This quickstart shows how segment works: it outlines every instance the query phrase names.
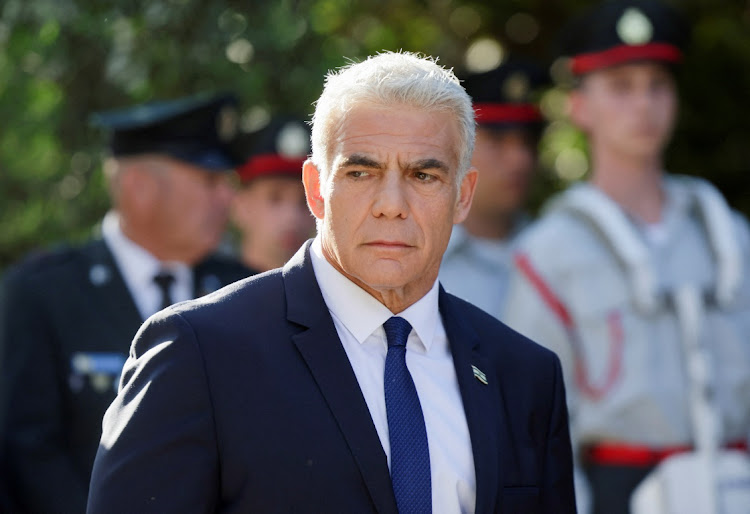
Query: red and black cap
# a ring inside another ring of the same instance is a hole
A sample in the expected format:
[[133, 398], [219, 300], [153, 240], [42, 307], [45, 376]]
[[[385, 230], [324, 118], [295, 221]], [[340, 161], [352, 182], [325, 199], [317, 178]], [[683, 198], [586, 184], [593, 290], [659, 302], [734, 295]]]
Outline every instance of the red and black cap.
[[295, 117], [283, 115], [275, 117], [264, 127], [258, 131], [243, 135], [238, 140], [236, 147], [236, 153], [240, 155], [243, 163], [237, 170], [242, 182], [248, 182], [256, 178], [264, 176], [287, 176], [300, 178], [302, 166], [306, 159], [310, 150], [310, 130], [307, 124]]
[[209, 171], [224, 172], [232, 169], [237, 163], [233, 158], [231, 146], [236, 135], [238, 118], [237, 109], [238, 99], [231, 93], [213, 94], [207, 93], [190, 97], [164, 101], [155, 101], [118, 110], [94, 113], [91, 117], [91, 123], [110, 131], [109, 145], [112, 156], [119, 157], [153, 153], [167, 155], [203, 168]]
[[667, 4], [654, 0], [609, 0], [592, 7], [571, 21], [563, 31], [561, 40], [562, 54], [570, 59], [569, 65], [571, 73], [578, 76], [601, 69], [625, 63], [641, 61], [656, 61], [671, 65], [680, 62], [689, 38], [689, 27], [685, 20]]
[[535, 101], [540, 90], [551, 81], [545, 69], [531, 62], [517, 58], [509, 58], [496, 68], [482, 73], [469, 73], [462, 76], [462, 82], [473, 103], [477, 123], [481, 126], [488, 126], [499, 129], [524, 128], [541, 128], [545, 121]]

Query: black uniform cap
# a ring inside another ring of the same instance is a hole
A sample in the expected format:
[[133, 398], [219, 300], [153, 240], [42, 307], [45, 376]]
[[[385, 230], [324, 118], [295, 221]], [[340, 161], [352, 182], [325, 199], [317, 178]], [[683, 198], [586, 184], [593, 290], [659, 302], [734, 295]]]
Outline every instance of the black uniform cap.
[[236, 152], [240, 157], [243, 163], [238, 169], [241, 181], [246, 182], [261, 176], [288, 176], [300, 178], [302, 165], [307, 158], [310, 148], [310, 128], [306, 123], [297, 117], [286, 115], [277, 115], [267, 125], [258, 131], [242, 135], [237, 139]]
[[124, 109], [96, 113], [91, 116], [91, 124], [111, 130], [110, 149], [113, 156], [128, 156], [151, 153], [164, 154], [209, 170], [221, 172], [234, 168], [238, 164], [231, 152], [231, 145], [235, 138], [237, 130], [237, 99], [233, 94], [204, 94], [175, 100], [151, 102]]
[[671, 65], [680, 62], [689, 38], [689, 28], [685, 20], [671, 7], [661, 2], [653, 0], [608, 0], [590, 8], [575, 18], [563, 29], [561, 37], [561, 55], [570, 58], [570, 70], [575, 75], [580, 75], [603, 68], [635, 61], [656, 61]]
[[546, 70], [530, 61], [514, 58], [509, 58], [496, 68], [485, 72], [465, 74], [462, 78], [463, 85], [472, 99], [477, 123], [481, 126], [488, 126], [499, 129], [512, 128], [542, 128], [544, 119], [536, 104], [537, 94], [542, 88], [550, 83], [550, 77]]

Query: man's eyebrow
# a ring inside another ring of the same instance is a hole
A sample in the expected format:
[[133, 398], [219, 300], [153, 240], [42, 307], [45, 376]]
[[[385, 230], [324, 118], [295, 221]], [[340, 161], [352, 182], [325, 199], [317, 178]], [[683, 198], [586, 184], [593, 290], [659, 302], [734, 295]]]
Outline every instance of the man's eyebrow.
[[338, 167], [342, 168], [349, 167], [361, 167], [375, 169], [379, 169], [383, 167], [383, 165], [373, 159], [362, 154], [353, 154], [343, 159], [339, 164]]
[[441, 160], [432, 158], [428, 158], [412, 162], [414, 163], [409, 163], [408, 168], [411, 170], [417, 171], [435, 169], [448, 173], [450, 170], [449, 166]]

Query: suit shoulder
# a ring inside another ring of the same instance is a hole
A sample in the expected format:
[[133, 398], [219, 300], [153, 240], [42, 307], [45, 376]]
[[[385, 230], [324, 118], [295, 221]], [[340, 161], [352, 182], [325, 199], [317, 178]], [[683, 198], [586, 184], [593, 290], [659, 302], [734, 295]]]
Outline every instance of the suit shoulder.
[[501, 353], [504, 359], [513, 354], [517, 358], [525, 356], [530, 359], [556, 359], [554, 352], [540, 345], [474, 305], [449, 293], [447, 293], [455, 303], [457, 307], [463, 311], [466, 320], [477, 332], [483, 349], [487, 349], [491, 353]]
[[[277, 305], [276, 301], [283, 298], [283, 282], [281, 268], [250, 276], [246, 276], [202, 297], [172, 306], [170, 310], [176, 310], [189, 318], [206, 313], [210, 316], [232, 316], [235, 310], [244, 309], [250, 306], [260, 308], [265, 305]], [[252, 313], [243, 312], [245, 317], [254, 315]]]
[[27, 254], [19, 261], [7, 269], [3, 280], [8, 283], [14, 283], [37, 279], [52, 279], [56, 276], [61, 276], [68, 273], [73, 268], [79, 266], [87, 250], [90, 245], [82, 246], [64, 245], [60, 244], [51, 248], [35, 250]]

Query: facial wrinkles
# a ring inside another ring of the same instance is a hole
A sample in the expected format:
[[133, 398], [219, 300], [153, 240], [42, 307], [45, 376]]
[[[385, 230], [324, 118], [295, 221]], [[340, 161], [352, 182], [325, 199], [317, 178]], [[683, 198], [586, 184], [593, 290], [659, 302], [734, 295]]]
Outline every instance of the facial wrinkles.
[[[410, 132], [400, 131], [398, 124], [383, 131], [377, 131], [360, 135], [344, 136], [346, 129], [346, 123], [341, 123], [332, 135], [331, 139], [334, 143], [332, 150], [333, 155], [344, 153], [336, 150], [341, 150], [342, 146], [355, 145], [362, 143], [367, 147], [369, 141], [373, 138], [379, 138], [378, 149], [378, 156], [382, 157], [392, 154], [398, 154], [402, 146], [411, 145], [421, 146], [427, 149], [433, 149], [441, 152], [442, 148], [436, 141], [442, 140], [447, 132], [453, 128], [454, 132], [453, 137], [447, 137], [451, 141], [458, 141], [458, 127], [454, 127], [440, 123], [435, 120], [432, 124], [432, 130], [429, 136], [417, 135]], [[379, 106], [372, 107], [364, 105], [363, 109], [381, 110], [385, 113], [400, 107], [396, 106], [387, 108]], [[454, 147], [450, 149], [451, 156], [455, 164], [454, 168], [458, 171], [458, 149]], [[420, 110], [405, 105], [404, 112]], [[436, 110], [432, 115], [436, 117], [442, 112]], [[338, 162], [334, 161], [332, 168], [336, 169]], [[387, 159], [380, 158], [379, 162], [387, 162]], [[411, 159], [411, 155], [407, 154], [407, 158]], [[404, 165], [403, 161], [397, 164]]]

